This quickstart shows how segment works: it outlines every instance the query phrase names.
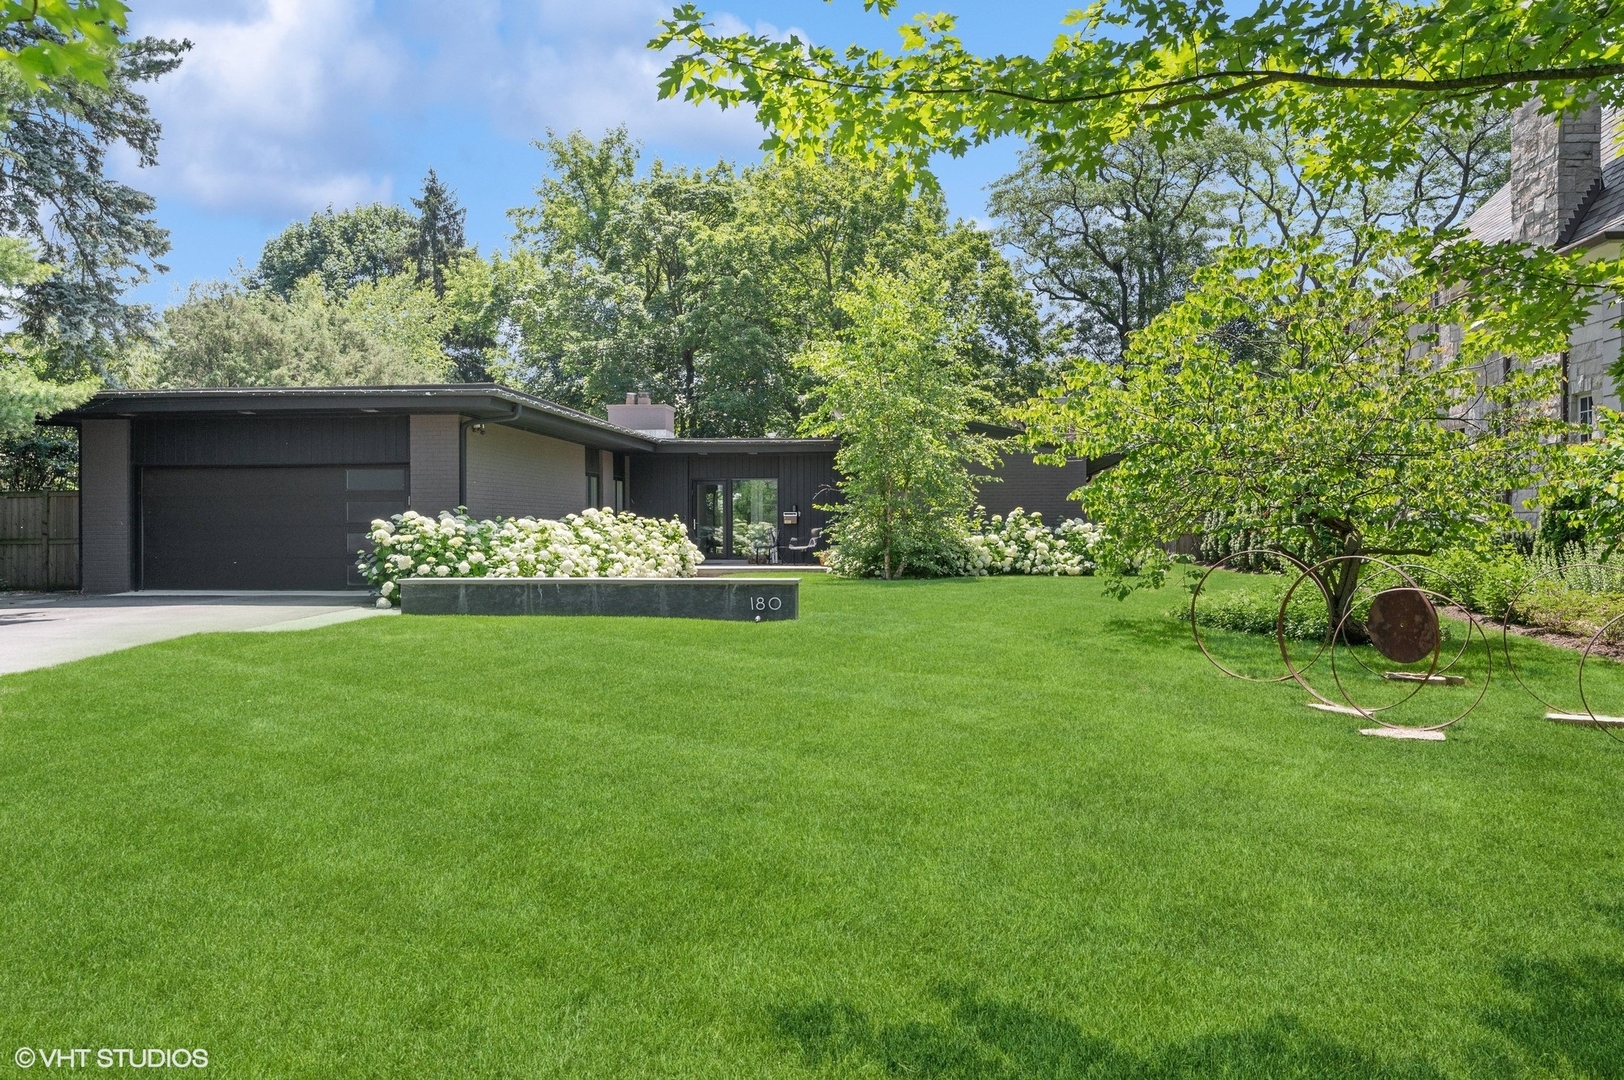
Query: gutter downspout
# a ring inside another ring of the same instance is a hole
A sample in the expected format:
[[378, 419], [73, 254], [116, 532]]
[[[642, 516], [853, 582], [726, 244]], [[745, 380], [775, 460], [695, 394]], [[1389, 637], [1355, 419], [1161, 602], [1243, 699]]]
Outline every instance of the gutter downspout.
[[490, 418], [466, 417], [461, 420], [458, 433], [459, 449], [459, 509], [466, 510], [468, 498], [467, 477], [467, 432], [470, 427], [487, 423], [508, 423], [518, 418], [523, 409], [522, 403], [514, 403], [510, 414], [502, 417]]

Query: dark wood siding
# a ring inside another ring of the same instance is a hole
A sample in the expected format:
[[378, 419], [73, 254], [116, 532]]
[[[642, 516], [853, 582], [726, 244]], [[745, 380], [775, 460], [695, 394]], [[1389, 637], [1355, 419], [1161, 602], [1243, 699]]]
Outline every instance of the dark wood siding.
[[[666, 518], [677, 516], [692, 530], [695, 524], [691, 488], [695, 481], [709, 479], [778, 479], [779, 511], [800, 508], [799, 525], [780, 527], [781, 543], [805, 544], [811, 530], [827, 528], [828, 514], [815, 506], [839, 500], [839, 492], [831, 452], [786, 454], [634, 454], [629, 456], [631, 508], [641, 515]], [[784, 561], [812, 561], [811, 553], [780, 552]]]
[[366, 465], [400, 463], [410, 459], [409, 417], [403, 416], [267, 417], [213, 417], [159, 416], [138, 418], [132, 428], [132, 454], [135, 465], [172, 466]]
[[998, 481], [980, 484], [979, 500], [989, 514], [1005, 515], [1017, 508], [1041, 514], [1046, 524], [1053, 526], [1066, 519], [1083, 516], [1078, 504], [1069, 498], [1071, 493], [1084, 485], [1088, 478], [1087, 462], [1082, 460], [1070, 461], [1063, 467], [1037, 464], [1028, 453], [1007, 453], [1001, 466], [989, 473]]

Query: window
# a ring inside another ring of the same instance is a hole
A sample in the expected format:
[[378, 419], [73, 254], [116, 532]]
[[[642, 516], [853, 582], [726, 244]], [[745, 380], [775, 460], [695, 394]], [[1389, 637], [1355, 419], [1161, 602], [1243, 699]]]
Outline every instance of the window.
[[627, 510], [625, 496], [625, 480], [617, 477], [614, 481], [614, 509], [620, 511]]
[[1578, 437], [1580, 441], [1588, 441], [1595, 427], [1596, 419], [1593, 395], [1584, 395], [1576, 398], [1573, 415], [1575, 423], [1581, 428]]
[[354, 468], [346, 470], [346, 489], [350, 491], [406, 491], [406, 470], [397, 468], [365, 469]]
[[587, 483], [586, 504], [589, 509], [601, 506], [601, 481], [599, 476], [595, 474], [589, 474], [586, 479]]

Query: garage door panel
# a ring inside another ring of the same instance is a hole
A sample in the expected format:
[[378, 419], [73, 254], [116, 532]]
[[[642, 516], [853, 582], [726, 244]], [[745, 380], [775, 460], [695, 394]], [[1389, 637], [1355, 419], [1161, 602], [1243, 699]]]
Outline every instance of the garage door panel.
[[351, 505], [365, 500], [369, 509], [404, 510], [404, 497], [395, 491], [356, 491], [354, 470], [337, 467], [254, 468], [176, 468], [145, 468], [142, 478], [142, 587], [151, 589], [342, 589], [352, 586], [354, 524], [349, 521]]

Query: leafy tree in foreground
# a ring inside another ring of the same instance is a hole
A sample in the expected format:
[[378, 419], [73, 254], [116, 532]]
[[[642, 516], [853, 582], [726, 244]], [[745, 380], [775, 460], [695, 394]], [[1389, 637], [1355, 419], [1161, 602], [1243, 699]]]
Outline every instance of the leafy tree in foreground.
[[[1160, 545], [1202, 527], [1211, 514], [1311, 563], [1337, 555], [1411, 556], [1472, 542], [1511, 522], [1505, 492], [1527, 486], [1551, 464], [1562, 425], [1546, 408], [1557, 379], [1555, 366], [1512, 362], [1505, 380], [1487, 384], [1484, 367], [1550, 353], [1584, 312], [1568, 281], [1512, 280], [1493, 302], [1454, 288], [1435, 264], [1399, 270], [1400, 240], [1381, 241], [1372, 261], [1355, 267], [1308, 243], [1275, 250], [1237, 249], [1197, 273], [1193, 291], [1134, 337], [1124, 368], [1079, 363], [1057, 389], [1023, 411], [1032, 445], [1059, 447], [1053, 455], [1122, 456], [1073, 496], [1107, 535], [1100, 566], [1124, 589], [1161, 583], [1169, 561]], [[1341, 618], [1358, 580], [1349, 563], [1328, 573], [1332, 626]], [[1480, 273], [1488, 273], [1497, 249], [1476, 249]], [[1123, 577], [1142, 559], [1143, 576]], [[1513, 258], [1507, 272], [1527, 265]]]
[[71, 80], [105, 87], [119, 49], [119, 34], [126, 28], [128, 7], [119, 0], [0, 0], [0, 28], [10, 32], [26, 31], [26, 40], [0, 49], [0, 65], [29, 90], [39, 90], [53, 82]]
[[840, 437], [835, 463], [843, 477], [841, 502], [833, 506], [830, 530], [836, 570], [885, 577], [954, 573], [976, 504], [976, 486], [968, 466], [998, 464], [998, 456], [990, 440], [967, 430], [987, 404], [963, 355], [963, 330], [938, 301], [945, 289], [940, 269], [921, 258], [890, 274], [871, 268], [838, 300], [848, 325], [834, 340], [816, 343], [796, 359], [817, 378], [816, 407], [801, 425], [804, 434]]
[[[1316, 0], [1287, 4], [1261, 0], [1249, 11], [1221, 0], [1104, 0], [1066, 16], [1072, 31], [1057, 37], [1046, 56], [978, 56], [954, 37], [952, 15], [922, 15], [900, 25], [901, 52], [852, 46], [844, 50], [754, 33], [716, 34], [691, 2], [675, 9], [649, 47], [675, 53], [662, 75], [660, 96], [751, 107], [770, 134], [763, 147], [785, 157], [831, 152], [869, 162], [899, 156], [921, 171], [938, 151], [960, 156], [971, 146], [1010, 134], [1030, 141], [1050, 166], [1098, 167], [1106, 148], [1142, 126], [1160, 148], [1197, 138], [1219, 120], [1245, 131], [1317, 132], [1323, 137], [1323, 159], [1336, 174], [1354, 176], [1391, 171], [1417, 159], [1428, 130], [1467, 131], [1483, 108], [1509, 109], [1535, 97], [1550, 109], [1571, 109], [1593, 91], [1607, 104], [1624, 104], [1624, 41], [1612, 0]], [[889, 15], [896, 0], [864, 0], [864, 6]]]
[[1624, 415], [1603, 408], [1599, 413], [1597, 438], [1567, 446], [1556, 479], [1538, 494], [1541, 511], [1540, 531], [1542, 538], [1553, 541], [1558, 548], [1572, 539], [1590, 542], [1610, 556], [1624, 541]]

